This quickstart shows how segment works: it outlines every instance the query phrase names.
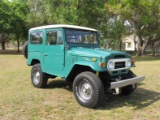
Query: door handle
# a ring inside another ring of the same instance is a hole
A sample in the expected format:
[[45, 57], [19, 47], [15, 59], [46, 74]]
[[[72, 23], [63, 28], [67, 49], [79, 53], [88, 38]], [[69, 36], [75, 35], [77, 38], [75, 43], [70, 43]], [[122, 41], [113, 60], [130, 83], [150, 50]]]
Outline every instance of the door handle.
[[44, 56], [48, 56], [48, 54], [44, 54]]

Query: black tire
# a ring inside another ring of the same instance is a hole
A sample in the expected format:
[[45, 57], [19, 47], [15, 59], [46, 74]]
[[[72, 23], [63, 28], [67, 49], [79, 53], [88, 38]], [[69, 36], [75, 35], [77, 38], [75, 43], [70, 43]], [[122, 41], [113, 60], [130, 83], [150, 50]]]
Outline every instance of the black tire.
[[[127, 96], [133, 93], [137, 87], [137, 84], [132, 84], [134, 85], [129, 85], [121, 88], [121, 95]], [[130, 69], [128, 73], [129, 77], [129, 78], [133, 78], [137, 76], [135, 75]]]
[[26, 41], [23, 46], [22, 51], [23, 54], [26, 59], [28, 58], [28, 41]]
[[104, 97], [104, 88], [102, 83], [99, 77], [97, 77], [94, 73], [90, 72], [83, 72], [76, 76], [76, 77], [73, 83], [73, 88], [74, 96], [79, 104], [83, 106], [85, 106], [89, 108], [93, 108], [97, 107], [101, 104], [103, 103]]
[[45, 88], [47, 84], [48, 78], [46, 74], [42, 72], [40, 64], [39, 63], [34, 65], [33, 66], [31, 72], [31, 78], [33, 86], [37, 87], [38, 88]]

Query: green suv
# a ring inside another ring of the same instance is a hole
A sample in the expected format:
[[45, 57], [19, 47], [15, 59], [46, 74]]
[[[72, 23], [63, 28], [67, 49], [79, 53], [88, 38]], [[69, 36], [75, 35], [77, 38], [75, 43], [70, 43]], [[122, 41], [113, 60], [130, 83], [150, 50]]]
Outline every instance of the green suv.
[[115, 94], [128, 95], [132, 93], [136, 88], [138, 82], [144, 80], [144, 76], [137, 77], [130, 69], [130, 68], [135, 66], [133, 61], [131, 60], [131, 56], [123, 52], [104, 49], [100, 48], [99, 35], [98, 31], [94, 29], [85, 27], [69, 25], [46, 25], [48, 26], [36, 27], [30, 29], [28, 35], [28, 41], [24, 45], [23, 49], [24, 51], [24, 55], [27, 59], [27, 64], [32, 67], [31, 74], [31, 78], [33, 86], [40, 88], [45, 88], [47, 84], [48, 79], [57, 77], [65, 78], [65, 80], [69, 82], [73, 82], [73, 91], [75, 98], [80, 105], [92, 108], [99, 106], [104, 100], [104, 93], [107, 91], [111, 91]]

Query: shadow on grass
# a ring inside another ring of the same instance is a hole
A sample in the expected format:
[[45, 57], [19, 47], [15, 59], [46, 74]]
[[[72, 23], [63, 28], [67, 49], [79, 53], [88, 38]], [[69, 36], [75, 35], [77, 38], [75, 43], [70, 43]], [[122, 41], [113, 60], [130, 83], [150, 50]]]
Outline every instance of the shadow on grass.
[[105, 98], [106, 99], [104, 104], [105, 106], [100, 109], [111, 109], [118, 108], [126, 106], [130, 106], [135, 108], [133, 109], [139, 109], [147, 107], [160, 100], [160, 93], [158, 92], [153, 91], [144, 89], [142, 88], [137, 88], [137, 90], [132, 94], [128, 96], [117, 95], [113, 95], [107, 94]]
[[62, 79], [57, 79], [50, 81], [48, 84], [46, 89], [50, 89], [59, 88], [65, 89], [71, 92], [72, 90], [72, 83], [70, 83]]
[[[99, 109], [104, 110], [109, 109], [113, 109], [122, 107], [126, 106], [130, 106], [135, 108], [136, 109], [140, 109], [146, 107], [147, 107], [160, 100], [160, 93], [154, 91], [148, 90], [141, 88], [137, 88], [135, 92], [129, 96], [116, 95], [108, 94], [110, 93], [105, 94], [105, 99], [104, 104], [100, 107], [96, 109]], [[69, 83], [64, 80], [60, 79], [55, 79], [57, 80], [50, 81], [46, 89], [48, 89], [61, 88], [66, 90], [72, 92], [72, 83]]]

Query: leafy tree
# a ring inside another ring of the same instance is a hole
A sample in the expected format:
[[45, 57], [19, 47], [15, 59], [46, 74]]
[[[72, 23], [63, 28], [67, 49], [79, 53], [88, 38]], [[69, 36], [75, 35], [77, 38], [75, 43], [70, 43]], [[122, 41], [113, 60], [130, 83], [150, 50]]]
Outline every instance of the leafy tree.
[[0, 41], [2, 49], [5, 49], [5, 44], [7, 41], [7, 39], [9, 35], [10, 24], [8, 23], [10, 22], [9, 19], [10, 15], [9, 17], [8, 9], [9, 7], [4, 1], [0, 0], [0, 7], [1, 5], [0, 10], [0, 19], [1, 17], [0, 22]]
[[157, 1], [153, 0], [145, 1], [147, 0], [131, 0], [133, 1], [127, 0], [123, 0], [122, 5], [123, 3], [124, 8], [123, 9], [125, 12], [125, 16], [126, 18], [129, 22], [133, 29], [133, 30], [138, 37], [139, 38], [138, 45], [138, 56], [144, 55], [145, 53], [146, 48], [149, 44], [153, 43], [153, 44], [158, 40], [160, 40], [160, 34], [159, 36], [160, 28], [159, 30], [160, 20], [159, 22], [160, 18], [159, 14], [160, 10], [160, 1], [158, 0]]
[[1, 16], [0, 23], [0, 37], [1, 43], [4, 49], [7, 38], [10, 34], [15, 34], [18, 47], [22, 37], [24, 36], [26, 37], [27, 32], [27, 28], [44, 25], [51, 24], [73, 24], [77, 25], [90, 27], [98, 29], [104, 36], [106, 38], [107, 38], [110, 45], [120, 43], [120, 51], [121, 49], [121, 44], [123, 37], [128, 34], [135, 34], [139, 37], [138, 46], [138, 55], [143, 55], [147, 46], [152, 44], [153, 51], [152, 49], [154, 55], [157, 50], [157, 46], [159, 45], [160, 37], [159, 30], [160, 24], [160, 0], [102, 0], [104, 1], [96, 0], [11, 0], [0, 0], [0, 18]]
[[1, 15], [0, 24], [0, 29], [1, 27], [0, 32], [2, 49], [5, 49], [5, 44], [7, 39], [10, 34], [14, 34], [16, 37], [16, 39], [18, 47], [18, 50], [19, 52], [20, 37], [24, 36], [26, 32], [25, 21], [25, 16], [27, 12], [27, 7], [23, 4], [15, 0], [10, 1], [6, 0], [0, 2], [0, 6], [3, 6], [0, 9], [0, 17]]
[[160, 39], [159, 30], [160, 22], [160, 18], [159, 14], [160, 10], [160, 1], [158, 0], [118, 0], [110, 0], [111, 2], [106, 3], [105, 6], [107, 8], [109, 13], [108, 14], [110, 13], [110, 17], [117, 15], [123, 21], [127, 21], [131, 27], [130, 28], [132, 29], [128, 30], [128, 31], [133, 34], [133, 33], [137, 35], [135, 36], [138, 36], [139, 40], [137, 44], [138, 44], [138, 54], [139, 56], [144, 55], [146, 48], [149, 44], [153, 44], [153, 47]]
[[30, 8], [30, 12], [28, 16], [28, 19], [29, 23], [34, 24], [30, 26], [35, 26], [47, 24], [73, 24], [85, 26], [94, 27], [98, 26], [97, 23], [98, 19], [103, 17], [101, 16], [103, 16], [101, 11], [103, 7], [103, 3], [102, 1], [94, 0], [59, 0], [61, 1], [53, 0], [44, 0], [46, 1], [38, 0], [28, 0], [27, 4], [28, 4]]
[[25, 22], [26, 17], [24, 16], [26, 15], [28, 11], [26, 5], [21, 3], [17, 1], [13, 1], [9, 3], [10, 5], [11, 11], [11, 15], [14, 16], [10, 18], [11, 22], [10, 24], [11, 28], [11, 33], [15, 35], [17, 43], [17, 47], [19, 48], [17, 50], [19, 53], [20, 39], [21, 38], [24, 36], [26, 37], [27, 30]]
[[105, 35], [108, 40], [108, 44], [109, 46], [107, 47], [112, 47], [114, 50], [114, 46], [118, 43], [119, 45], [119, 49], [122, 50], [122, 40], [124, 35], [128, 34], [127, 28], [128, 30], [129, 26], [126, 24], [126, 21], [121, 14], [122, 8], [120, 7], [122, 7], [121, 3], [119, 3], [115, 0], [111, 1], [108, 1], [108, 2], [104, 4], [104, 7], [106, 10], [105, 9], [107, 21], [105, 28], [106, 28], [106, 35]]

